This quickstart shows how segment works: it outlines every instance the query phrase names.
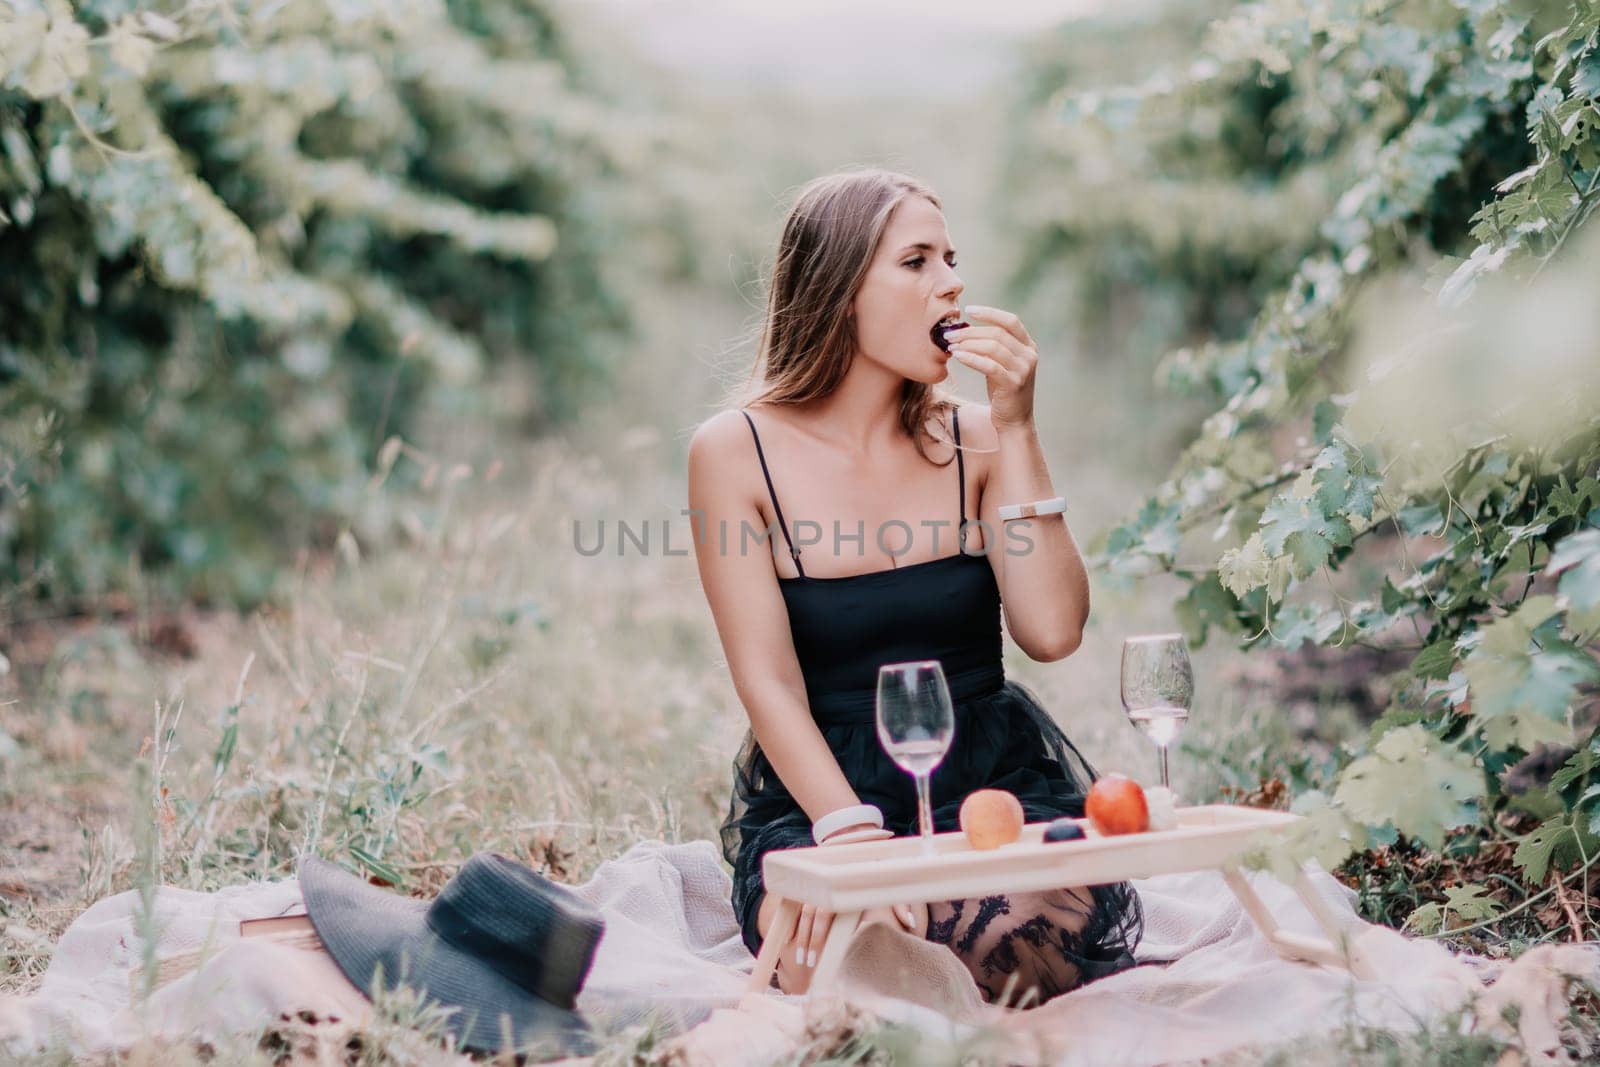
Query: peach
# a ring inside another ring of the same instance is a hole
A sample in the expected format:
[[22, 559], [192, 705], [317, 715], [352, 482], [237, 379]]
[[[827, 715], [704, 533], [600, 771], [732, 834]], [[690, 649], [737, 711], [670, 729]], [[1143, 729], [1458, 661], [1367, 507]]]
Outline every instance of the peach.
[[972, 848], [980, 850], [993, 849], [1017, 840], [1021, 834], [1024, 823], [1024, 813], [1020, 802], [1014, 794], [1002, 789], [980, 789], [968, 795], [962, 803], [959, 814], [959, 824]]

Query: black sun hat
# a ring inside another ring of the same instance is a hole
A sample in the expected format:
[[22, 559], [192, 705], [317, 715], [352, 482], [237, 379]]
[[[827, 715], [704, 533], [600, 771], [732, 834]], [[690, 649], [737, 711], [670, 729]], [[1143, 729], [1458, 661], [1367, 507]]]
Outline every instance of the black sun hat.
[[507, 1048], [548, 1052], [553, 1056], [584, 1056], [595, 1051], [591, 1030], [576, 1009], [576, 997], [586, 979], [605, 923], [595, 906], [569, 889], [498, 853], [472, 855], [432, 902], [411, 899], [374, 886], [317, 856], [302, 859], [298, 873], [308, 917], [328, 951], [349, 981], [371, 998], [377, 977], [385, 990], [406, 986], [434, 1004], [453, 1009], [446, 1027], [465, 1049], [494, 1052]]

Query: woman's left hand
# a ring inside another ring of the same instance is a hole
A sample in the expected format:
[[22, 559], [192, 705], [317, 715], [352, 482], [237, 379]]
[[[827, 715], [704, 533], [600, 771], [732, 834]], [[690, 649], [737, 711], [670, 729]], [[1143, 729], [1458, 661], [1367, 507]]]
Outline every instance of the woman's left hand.
[[992, 421], [997, 429], [1030, 425], [1033, 419], [1033, 400], [1035, 372], [1038, 356], [1033, 340], [1017, 316], [1005, 311], [971, 304], [962, 310], [969, 326], [947, 333], [953, 358], [985, 375]]

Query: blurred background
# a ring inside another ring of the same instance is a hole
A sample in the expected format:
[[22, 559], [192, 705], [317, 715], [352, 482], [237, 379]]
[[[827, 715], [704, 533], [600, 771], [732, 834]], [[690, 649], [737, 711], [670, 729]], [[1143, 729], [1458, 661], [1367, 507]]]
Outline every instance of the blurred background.
[[[684, 468], [691, 431], [750, 373], [770, 267], [784, 213], [801, 183], [860, 164], [904, 170], [943, 197], [969, 300], [1017, 312], [1040, 345], [1037, 418], [1052, 475], [1096, 564], [1092, 629], [1082, 649], [1055, 665], [1007, 649], [1007, 669], [1032, 685], [1102, 770], [1154, 780], [1155, 755], [1118, 706], [1116, 657], [1122, 636], [1181, 628], [1192, 639], [1199, 694], [1173, 783], [1188, 797], [1283, 805], [1303, 794], [1334, 796], [1340, 776], [1384, 730], [1418, 728], [1470, 748], [1459, 722], [1478, 629], [1548, 593], [1553, 609], [1485, 670], [1512, 688], [1490, 737], [1473, 757], [1476, 796], [1445, 809], [1344, 791], [1330, 816], [1347, 847], [1401, 849], [1406, 862], [1346, 868], [1371, 917], [1457, 921], [1442, 885], [1472, 879], [1444, 832], [1471, 828], [1516, 886], [1572, 868], [1592, 840], [1581, 801], [1590, 767], [1549, 780], [1592, 729], [1593, 625], [1600, 595], [1593, 377], [1582, 358], [1543, 377], [1571, 410], [1535, 443], [1444, 439], [1469, 425], [1490, 427], [1508, 393], [1427, 429], [1444, 458], [1408, 481], [1386, 464], [1416, 442], [1394, 438], [1407, 404], [1380, 410], [1359, 432], [1343, 420], [1359, 390], [1422, 403], [1450, 367], [1405, 386], [1373, 386], [1386, 359], [1430, 343], [1437, 359], [1478, 343], [1482, 381], [1515, 381], [1521, 338], [1548, 337], [1553, 351], [1592, 353], [1598, 59], [1592, 6], [1413, 0], [1323, 4], [829, 1], [782, 7], [729, 0], [27, 1], [0, 12], [0, 984], [25, 989], [48, 961], [47, 938], [97, 895], [146, 876], [201, 889], [290, 871], [302, 851], [340, 855], [373, 878], [421, 893], [474, 850], [496, 848], [578, 880], [638, 839], [710, 837], [727, 806], [731, 760], [747, 722], [729, 681], [689, 549]], [[1532, 628], [1550, 625], [1566, 651], [1560, 691], [1522, 694]], [[648, 551], [574, 550], [574, 529], [606, 519], [649, 531]], [[1515, 937], [1536, 939], [1568, 921], [1530, 907]], [[1517, 808], [1500, 775], [1522, 766], [1539, 796]], [[1378, 769], [1400, 776], [1446, 770], [1394, 754]], [[1500, 341], [1462, 327], [1480, 296]], [[953, 364], [953, 385], [983, 402], [983, 381]]]

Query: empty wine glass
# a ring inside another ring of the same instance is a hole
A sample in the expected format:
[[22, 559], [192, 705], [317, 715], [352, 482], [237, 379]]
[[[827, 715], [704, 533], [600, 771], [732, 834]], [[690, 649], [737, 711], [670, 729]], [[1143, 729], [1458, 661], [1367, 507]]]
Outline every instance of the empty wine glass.
[[1130, 721], [1159, 747], [1161, 786], [1169, 788], [1168, 765], [1168, 748], [1188, 719], [1193, 694], [1193, 673], [1185, 642], [1181, 634], [1157, 634], [1131, 637], [1123, 641], [1121, 663], [1121, 700]]
[[879, 669], [876, 702], [876, 726], [880, 743], [893, 761], [915, 778], [918, 800], [920, 834], [924, 853], [931, 853], [933, 832], [930, 792], [930, 776], [942, 761], [952, 741], [954, 732], [954, 712], [945, 676], [937, 659], [881, 665]]

